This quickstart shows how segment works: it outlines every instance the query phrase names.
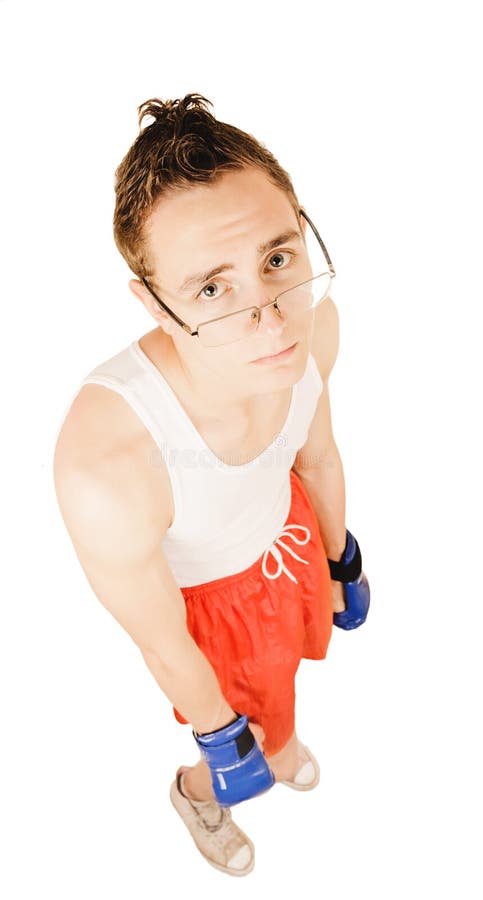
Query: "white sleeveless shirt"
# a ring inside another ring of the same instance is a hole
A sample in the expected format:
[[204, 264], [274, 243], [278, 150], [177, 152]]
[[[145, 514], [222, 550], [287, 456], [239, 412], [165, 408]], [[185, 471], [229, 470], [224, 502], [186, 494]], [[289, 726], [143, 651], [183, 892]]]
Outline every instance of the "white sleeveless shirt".
[[[295, 581], [283, 563], [277, 541], [289, 537], [298, 544], [306, 543], [309, 538], [301, 539], [300, 532], [282, 531], [291, 506], [290, 471], [298, 451], [305, 443], [323, 385], [314, 357], [309, 354], [305, 373], [293, 387], [290, 408], [282, 429], [269, 446], [253, 460], [241, 465], [224, 464], [208, 447], [164, 377], [143, 351], [137, 340], [112, 357], [91, 370], [79, 385], [77, 394], [84, 383], [94, 383], [110, 388], [123, 396], [150, 433], [156, 445], [151, 461], [153, 466], [165, 463], [169, 474], [174, 502], [174, 518], [162, 542], [163, 552], [179, 587], [188, 587], [231, 575], [246, 569], [264, 553], [264, 572], [269, 577], [277, 577], [283, 569]], [[274, 575], [272, 561], [270, 574], [265, 562], [271, 553], [279, 565]]]

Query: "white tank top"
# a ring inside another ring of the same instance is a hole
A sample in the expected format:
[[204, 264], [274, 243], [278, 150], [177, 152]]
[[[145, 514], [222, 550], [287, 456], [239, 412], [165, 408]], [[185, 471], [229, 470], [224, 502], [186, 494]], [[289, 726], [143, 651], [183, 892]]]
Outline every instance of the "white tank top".
[[[291, 506], [290, 471], [298, 450], [305, 444], [323, 384], [313, 356], [309, 354], [305, 373], [293, 387], [290, 408], [282, 429], [269, 446], [253, 460], [241, 465], [224, 464], [208, 447], [164, 377], [143, 351], [137, 340], [112, 357], [91, 370], [80, 384], [95, 383], [110, 388], [123, 396], [148, 430], [157, 446], [151, 464], [160, 465], [161, 456], [168, 470], [174, 502], [174, 518], [162, 542], [163, 552], [179, 587], [189, 587], [237, 573], [247, 568], [265, 553], [264, 570], [268, 577], [277, 577], [283, 569], [293, 578], [283, 563], [277, 541], [281, 537], [290, 537], [298, 544], [306, 543], [309, 538], [300, 538], [304, 531], [282, 531]], [[270, 552], [279, 565], [275, 575], [273, 563], [265, 566]]]

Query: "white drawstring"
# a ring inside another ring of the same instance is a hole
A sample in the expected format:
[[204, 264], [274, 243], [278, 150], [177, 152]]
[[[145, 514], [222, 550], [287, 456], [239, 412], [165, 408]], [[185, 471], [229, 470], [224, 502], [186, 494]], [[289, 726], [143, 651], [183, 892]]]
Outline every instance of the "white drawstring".
[[[309, 529], [304, 526], [295, 525], [285, 525], [278, 538], [268, 547], [263, 556], [262, 567], [263, 572], [267, 578], [272, 579], [278, 578], [283, 570], [295, 583], [299, 583], [294, 576], [284, 565], [283, 558], [279, 548], [275, 545], [279, 545], [289, 552], [293, 557], [305, 564], [309, 564], [309, 562], [299, 556], [280, 539], [284, 536], [291, 537], [293, 541], [300, 545], [306, 544], [310, 539], [311, 535]], [[275, 574], [270, 574], [267, 569], [266, 564], [269, 552], [272, 554], [278, 563], [278, 568]], [[298, 539], [295, 535], [291, 533], [290, 529], [299, 529], [307, 533], [305, 539]]]

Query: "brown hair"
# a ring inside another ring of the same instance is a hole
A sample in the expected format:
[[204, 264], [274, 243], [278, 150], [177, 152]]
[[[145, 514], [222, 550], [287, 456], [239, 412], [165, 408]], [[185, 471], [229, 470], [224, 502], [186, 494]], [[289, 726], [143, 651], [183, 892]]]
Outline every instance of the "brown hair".
[[[138, 108], [139, 134], [116, 170], [114, 187], [116, 196], [113, 224], [115, 243], [132, 272], [140, 279], [153, 276], [148, 243], [143, 229], [145, 222], [158, 199], [170, 191], [189, 188], [192, 184], [214, 182], [224, 171], [254, 166], [263, 170], [274, 184], [286, 192], [297, 215], [299, 206], [290, 176], [281, 166], [269, 150], [251, 135], [229, 124], [218, 121], [209, 111], [206, 104], [214, 105], [200, 94], [188, 94], [182, 99], [162, 101], [156, 98], [144, 102]], [[141, 129], [142, 120], [148, 115], [154, 117], [154, 122]]]

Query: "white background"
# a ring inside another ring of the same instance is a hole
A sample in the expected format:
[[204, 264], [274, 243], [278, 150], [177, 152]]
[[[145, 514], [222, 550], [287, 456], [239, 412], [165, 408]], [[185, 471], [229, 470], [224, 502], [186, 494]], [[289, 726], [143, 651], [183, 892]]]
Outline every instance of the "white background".
[[[386, 898], [481, 897], [481, 555], [481, 365], [482, 247], [481, 34], [475, 2], [437, 2], [227, 3], [65, 3], [0, 1], [1, 123], [2, 466], [3, 574], [1, 645], [1, 754], [2, 894], [9, 900], [31, 897], [140, 900], [208, 889], [211, 895], [320, 896], [333, 900]], [[155, 325], [126, 286], [131, 275], [113, 243], [114, 170], [138, 133], [136, 108], [147, 98], [179, 98], [192, 91], [212, 100], [216, 116], [253, 134], [271, 149], [291, 175], [299, 198], [318, 226], [338, 272], [332, 291], [340, 316], [341, 350], [331, 377], [332, 421], [346, 476], [347, 525], [359, 540], [372, 594], [371, 614], [361, 630], [335, 631], [325, 662], [302, 661], [297, 678], [297, 731], [320, 761], [322, 776], [318, 790], [302, 794], [278, 784], [270, 793], [233, 809], [233, 817], [257, 845], [256, 867], [247, 879], [230, 878], [205, 863], [167, 797], [177, 767], [200, 758], [189, 727], [181, 728], [133, 642], [96, 599], [79, 564], [57, 507], [51, 471], [56, 428], [78, 384], [88, 371]]]

